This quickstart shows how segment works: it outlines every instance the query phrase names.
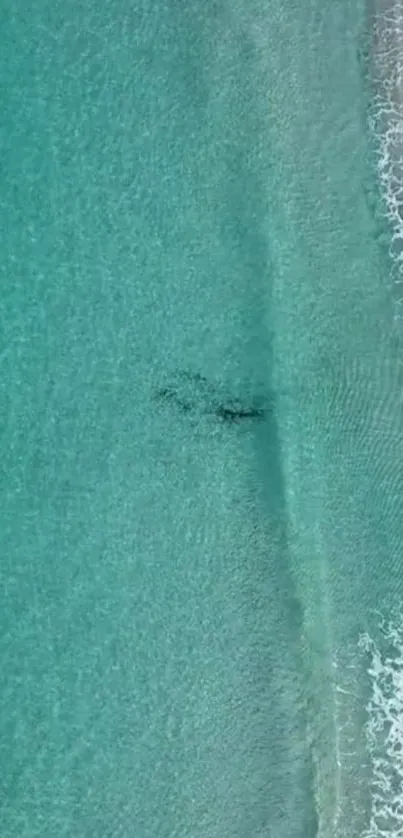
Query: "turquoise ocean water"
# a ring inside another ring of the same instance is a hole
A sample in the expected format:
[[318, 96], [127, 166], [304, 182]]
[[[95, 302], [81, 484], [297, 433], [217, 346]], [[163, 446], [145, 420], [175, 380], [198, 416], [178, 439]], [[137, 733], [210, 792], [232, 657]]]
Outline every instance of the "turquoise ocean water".
[[327, 0], [251, 2], [52, 2], [41, 0], [32, 6], [6, 2], [0, 11], [1, 145], [0, 232], [1, 247], [0, 342], [1, 477], [0, 482], [1, 834], [9, 838], [392, 838], [403, 834], [403, 565], [403, 310], [400, 291], [403, 72], [403, 8], [400, 3]]

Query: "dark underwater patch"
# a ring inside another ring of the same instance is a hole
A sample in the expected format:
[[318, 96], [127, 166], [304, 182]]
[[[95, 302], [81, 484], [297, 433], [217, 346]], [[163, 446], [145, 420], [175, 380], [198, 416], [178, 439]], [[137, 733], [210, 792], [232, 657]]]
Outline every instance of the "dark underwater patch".
[[249, 396], [244, 398], [236, 397], [229, 393], [222, 387], [210, 383], [206, 377], [198, 373], [194, 374], [182, 371], [174, 375], [170, 381], [155, 390], [153, 395], [154, 400], [167, 407], [171, 406], [183, 414], [204, 415], [214, 417], [220, 422], [230, 425], [251, 422], [259, 422], [265, 419], [268, 406], [263, 404], [261, 400]]

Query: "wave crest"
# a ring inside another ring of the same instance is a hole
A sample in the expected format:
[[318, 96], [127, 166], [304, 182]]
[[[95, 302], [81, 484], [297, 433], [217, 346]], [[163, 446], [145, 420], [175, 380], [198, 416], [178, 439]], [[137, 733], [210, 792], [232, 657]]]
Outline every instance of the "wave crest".
[[379, 643], [375, 642], [368, 634], [361, 636], [359, 644], [368, 659], [367, 671], [370, 683], [370, 695], [367, 706], [366, 739], [372, 766], [371, 812], [370, 825], [362, 838], [402, 838], [403, 834], [403, 619], [399, 625], [382, 621]]

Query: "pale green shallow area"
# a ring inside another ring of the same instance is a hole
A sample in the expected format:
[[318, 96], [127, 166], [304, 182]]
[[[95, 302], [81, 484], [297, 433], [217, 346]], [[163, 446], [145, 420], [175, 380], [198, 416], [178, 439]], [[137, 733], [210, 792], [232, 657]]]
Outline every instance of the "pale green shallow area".
[[[296, 46], [281, 79], [290, 86], [287, 114], [281, 99], [275, 101], [287, 128], [278, 145], [278, 199], [273, 238], [275, 272], [272, 315], [275, 322], [275, 381], [289, 527], [289, 563], [304, 611], [303, 636], [308, 677], [314, 699], [307, 717], [315, 765], [319, 836], [395, 836], [396, 821], [374, 820], [373, 764], [368, 745], [368, 725], [369, 665], [358, 643], [363, 631], [377, 639], [383, 617], [397, 619], [401, 611], [402, 583], [401, 547], [402, 537], [402, 341], [397, 288], [393, 287], [387, 255], [387, 231], [379, 216], [382, 211], [369, 168], [373, 161], [373, 140], [365, 132], [370, 80], [363, 74], [370, 69], [370, 47], [366, 62], [362, 61], [367, 47], [365, 7], [353, 12], [341, 4], [329, 4], [318, 17], [294, 6], [289, 10], [288, 41]], [[295, 45], [305, 43], [310, 49], [310, 57]]]
[[[169, 838], [307, 838], [363, 835], [370, 811], [369, 764], [363, 729], [366, 684], [357, 647], [359, 633], [370, 630], [374, 607], [392, 607], [400, 593], [401, 485], [400, 333], [385, 253], [375, 218], [365, 117], [365, 87], [356, 49], [365, 27], [364, 8], [348, 9], [346, 4], [219, 4], [41, 3], [33, 10], [16, 3], [1, 11], [1, 364], [2, 458], [0, 527], [3, 604], [0, 617], [2, 769], [0, 783], [1, 834], [15, 838], [39, 836]], [[264, 422], [218, 422], [214, 406], [238, 399], [246, 407], [259, 397], [267, 407]]]

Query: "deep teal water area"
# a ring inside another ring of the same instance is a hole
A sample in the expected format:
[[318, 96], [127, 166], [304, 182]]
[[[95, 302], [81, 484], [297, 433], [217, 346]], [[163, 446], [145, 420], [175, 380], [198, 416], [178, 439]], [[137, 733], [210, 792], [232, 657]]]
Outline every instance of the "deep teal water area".
[[403, 828], [400, 805], [402, 680], [401, 569], [403, 416], [402, 383], [403, 338], [396, 271], [387, 248], [395, 228], [386, 217], [391, 195], [375, 166], [389, 120], [373, 118], [383, 94], [382, 27], [374, 38], [374, 8], [340, 2], [192, 2], [65, 4], [43, 0], [32, 8], [6, 3], [1, 11], [0, 366], [1, 451], [0, 556], [1, 832], [8, 838], [237, 838], [393, 838]]

